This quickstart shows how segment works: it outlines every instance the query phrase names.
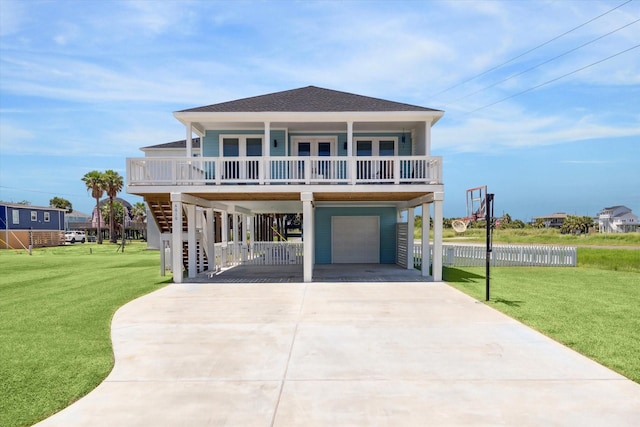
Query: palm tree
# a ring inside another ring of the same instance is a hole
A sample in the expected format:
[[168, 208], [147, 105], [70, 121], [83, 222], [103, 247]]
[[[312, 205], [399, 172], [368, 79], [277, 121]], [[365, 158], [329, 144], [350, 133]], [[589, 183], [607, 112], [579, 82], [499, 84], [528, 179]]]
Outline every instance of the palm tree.
[[109, 199], [109, 214], [110, 240], [113, 244], [117, 242], [115, 231], [114, 211], [113, 204], [115, 198], [118, 192], [122, 190], [124, 185], [123, 178], [118, 173], [113, 170], [106, 170], [103, 175], [104, 190], [105, 190]]
[[104, 189], [103, 174], [100, 172], [94, 170], [85, 174], [82, 180], [85, 183], [87, 190], [91, 192], [91, 196], [96, 199], [96, 209], [97, 239], [97, 243], [102, 245], [102, 237], [100, 225], [101, 219], [99, 202], [104, 193]]

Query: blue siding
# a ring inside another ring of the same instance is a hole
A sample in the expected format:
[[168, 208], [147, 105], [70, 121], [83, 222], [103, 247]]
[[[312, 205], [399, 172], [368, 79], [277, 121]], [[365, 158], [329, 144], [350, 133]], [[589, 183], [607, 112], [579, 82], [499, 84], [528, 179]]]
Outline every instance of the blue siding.
[[[271, 156], [286, 156], [286, 132], [283, 130], [271, 130], [270, 134], [271, 136], [269, 143], [271, 144]], [[278, 145], [277, 147], [273, 147], [273, 141], [277, 139]]]
[[[412, 148], [411, 133], [407, 132], [404, 134], [406, 142], [402, 143], [402, 132], [384, 132], [380, 133], [354, 133], [353, 138], [366, 137], [393, 137], [397, 138], [398, 144], [398, 155], [402, 156], [407, 155], [412, 155]], [[303, 133], [299, 133], [289, 134], [288, 147], [289, 145], [289, 153], [293, 152], [291, 142], [292, 137], [303, 136], [332, 136], [337, 137], [337, 154], [340, 156], [347, 156], [347, 150], [345, 146], [347, 140], [347, 133], [322, 133], [307, 132]]]
[[[218, 157], [219, 153], [219, 149], [220, 135], [256, 135], [263, 136], [264, 132], [260, 130], [216, 130], [214, 131], [208, 130], [205, 135], [202, 149], [203, 157]], [[285, 144], [285, 130], [271, 130], [270, 134], [271, 136], [268, 142], [270, 145], [272, 156], [284, 156], [286, 147]], [[273, 141], [278, 140], [278, 147], [273, 147]], [[263, 143], [263, 155], [267, 152]]]
[[7, 217], [7, 206], [1, 205], [0, 206], [0, 228], [2, 229], [6, 229], [8, 228]]
[[315, 210], [315, 264], [331, 264], [331, 216], [380, 216], [380, 263], [385, 264], [391, 264], [396, 262], [396, 209], [392, 207], [348, 207], [324, 208], [320, 207]]
[[[0, 211], [4, 211], [2, 215], [2, 221], [7, 221], [0, 224], [3, 228], [7, 227], [11, 230], [64, 230], [64, 212], [55, 209], [51, 209], [29, 206], [22, 207], [8, 206], [1, 206]], [[19, 216], [19, 224], [13, 224], [13, 211], [17, 211]], [[31, 212], [35, 212], [37, 217], [32, 221]], [[49, 214], [49, 221], [45, 222], [45, 212]]]
[[[286, 134], [285, 130], [271, 130], [271, 136], [268, 142], [271, 146], [271, 152], [273, 156], [284, 156], [287, 151], [286, 148], [289, 148], [288, 152], [292, 153], [291, 138], [297, 136], [312, 136], [316, 135], [331, 136], [337, 137], [337, 155], [346, 157], [347, 151], [344, 144], [348, 141], [346, 132], [329, 134], [325, 132], [310, 132], [289, 134], [288, 140], [286, 140]], [[202, 151], [204, 157], [218, 157], [219, 151], [219, 136], [222, 134], [245, 135], [263, 135], [263, 132], [259, 130], [218, 130], [212, 131], [210, 130], [205, 133], [203, 144]], [[405, 142], [402, 144], [402, 132], [397, 132], [393, 133], [387, 132], [382, 133], [354, 133], [354, 138], [359, 137], [393, 137], [397, 138], [399, 155], [412, 155], [411, 150], [412, 144], [410, 132], [405, 133]], [[278, 140], [278, 147], [273, 147], [273, 140]], [[263, 153], [265, 152], [263, 146]]]

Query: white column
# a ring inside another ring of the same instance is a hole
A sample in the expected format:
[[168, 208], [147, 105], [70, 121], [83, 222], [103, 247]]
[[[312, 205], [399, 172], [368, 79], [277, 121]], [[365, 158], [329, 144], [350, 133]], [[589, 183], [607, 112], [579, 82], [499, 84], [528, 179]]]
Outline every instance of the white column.
[[442, 268], [443, 264], [442, 255], [443, 221], [443, 193], [434, 193], [435, 200], [434, 203], [434, 222], [433, 226], [434, 230], [433, 269], [433, 281], [442, 281]]
[[228, 211], [221, 211], [221, 243], [222, 241], [221, 250], [221, 263], [220, 267], [227, 267], [228, 258], [227, 254], [228, 254], [229, 231], [228, 216]]
[[182, 202], [174, 202], [172, 204], [172, 261], [173, 279], [174, 283], [182, 283], [183, 279], [183, 267], [182, 226], [183, 228], [182, 219]]
[[406, 268], [410, 270], [414, 268], [414, 240], [415, 218], [415, 213], [414, 208], [407, 208], [407, 222], [408, 226], [407, 237], [407, 263]]
[[348, 167], [350, 179], [350, 184], [355, 184], [356, 178], [356, 159], [353, 152], [353, 122], [347, 122], [347, 147]]
[[313, 197], [313, 193], [307, 192], [301, 194], [301, 199], [303, 203], [303, 249], [304, 253], [303, 258], [303, 276], [304, 282], [312, 282], [313, 275], [314, 255], [314, 238]]
[[254, 244], [255, 228], [255, 215], [252, 215], [249, 219], [248, 229], [249, 235], [249, 247], [250, 255], [253, 259]]
[[185, 205], [187, 216], [187, 231], [188, 253], [188, 278], [195, 278], [197, 274], [197, 253], [196, 230], [196, 205], [187, 204]]
[[239, 214], [235, 213], [232, 215], [233, 249], [233, 259], [234, 263], [238, 263], [239, 259], [239, 252], [241, 241], [239, 233]]
[[[187, 158], [189, 158], [193, 157], [192, 150], [192, 135], [193, 133], [192, 128], [192, 124], [193, 123], [189, 122], [186, 127], [186, 154]], [[202, 148], [202, 143], [201, 146]]]
[[271, 174], [270, 161], [272, 146], [270, 131], [270, 122], [264, 122], [264, 146], [262, 168], [262, 174], [260, 177], [260, 185], [270, 178]]
[[424, 202], [422, 205], [422, 263], [421, 261], [422, 268], [421, 275], [424, 277], [430, 276], [430, 247], [429, 237], [430, 229], [430, 205]]
[[205, 219], [206, 225], [205, 229], [208, 234], [206, 241], [207, 248], [208, 266], [208, 271], [215, 271], [215, 225], [214, 221], [215, 213], [212, 208], [206, 208], [205, 211], [206, 218]]
[[271, 156], [271, 152], [272, 144], [270, 133], [270, 122], [264, 122], [264, 139], [265, 143], [264, 156], [268, 156], [267, 157]]
[[229, 231], [228, 216], [228, 212], [226, 211], [222, 211], [221, 216], [221, 234], [222, 232], [221, 240], [225, 245], [228, 244], [229, 238]]

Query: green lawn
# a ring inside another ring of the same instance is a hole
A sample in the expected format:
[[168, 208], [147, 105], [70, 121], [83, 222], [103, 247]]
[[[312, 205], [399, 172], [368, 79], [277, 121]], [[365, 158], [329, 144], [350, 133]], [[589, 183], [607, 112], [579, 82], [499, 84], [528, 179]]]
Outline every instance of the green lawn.
[[31, 257], [24, 251], [1, 250], [0, 258], [0, 427], [30, 425], [65, 407], [94, 388], [108, 375], [114, 364], [110, 338], [110, 321], [117, 308], [137, 297], [164, 286], [169, 280], [159, 275], [159, 252], [143, 250], [146, 245], [138, 243], [126, 246], [125, 252], [116, 252], [117, 246], [106, 243], [102, 245], [88, 244], [34, 250]]
[[[110, 337], [110, 322], [115, 310], [130, 300], [166, 285], [171, 279], [159, 277], [159, 256], [157, 251], [146, 251], [143, 244], [128, 245], [124, 253], [116, 252], [117, 246], [88, 244], [34, 250], [32, 257], [24, 251], [0, 251], [0, 427], [30, 425], [65, 407], [97, 386], [113, 368], [113, 358]], [[492, 299], [489, 304], [640, 383], [640, 320], [640, 250], [578, 248], [578, 268], [492, 268]], [[480, 300], [484, 300], [484, 268], [446, 269], [445, 280]]]
[[[493, 239], [495, 243], [512, 244], [546, 244], [576, 246], [633, 246], [640, 247], [640, 233], [591, 233], [584, 235], [561, 234], [558, 229], [541, 229], [528, 228], [524, 229], [496, 229], [493, 233]], [[468, 242], [485, 242], [486, 235], [486, 231], [483, 227], [482, 229], [468, 229], [463, 233], [457, 233], [451, 229], [447, 229], [443, 230], [443, 236], [445, 241], [453, 242], [457, 241]], [[421, 230], [416, 228], [414, 238], [419, 239], [421, 235]]]
[[[594, 263], [578, 259], [582, 267], [566, 268], [501, 267], [491, 269], [491, 299], [487, 304], [532, 327], [562, 343], [639, 383], [640, 379], [640, 327], [640, 272], [615, 271], [616, 266], [610, 264], [615, 258], [615, 250], [611, 256], [591, 254], [595, 259]], [[481, 301], [485, 301], [485, 268], [445, 268], [444, 279], [453, 286]], [[635, 259], [635, 269], [640, 265], [640, 250], [626, 250], [628, 259]]]

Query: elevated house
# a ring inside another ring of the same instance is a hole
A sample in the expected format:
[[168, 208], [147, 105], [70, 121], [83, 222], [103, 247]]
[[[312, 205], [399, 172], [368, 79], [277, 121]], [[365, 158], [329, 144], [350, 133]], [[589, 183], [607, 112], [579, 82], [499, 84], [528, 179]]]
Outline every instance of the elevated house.
[[[270, 213], [293, 214], [301, 221], [302, 237], [300, 252], [284, 251], [286, 262], [302, 262], [304, 281], [312, 281], [316, 264], [397, 264], [413, 269], [414, 208], [422, 207], [423, 247], [427, 249], [430, 229], [434, 232], [432, 260], [428, 249], [422, 252], [422, 265], [422, 275], [439, 282], [442, 278], [442, 206], [444, 195], [442, 176], [442, 158], [431, 156], [431, 127], [443, 116], [443, 111], [311, 86], [301, 88], [178, 111], [173, 114], [186, 128], [185, 153], [181, 156], [127, 158], [127, 192], [143, 196], [163, 237], [171, 248], [171, 263], [175, 283], [218, 269], [222, 263], [283, 262], [274, 242], [261, 242], [257, 240], [258, 216]], [[194, 138], [200, 139], [200, 156], [194, 157]]]
[[632, 210], [624, 206], [614, 206], [604, 208], [595, 218], [598, 223], [600, 233], [620, 233], [635, 232], [639, 230], [640, 224], [638, 221], [638, 216], [632, 213]]
[[556, 228], [561, 229], [568, 215], [566, 213], [558, 212], [560, 213], [555, 213], [543, 216], [533, 217], [534, 221], [538, 220], [542, 220], [544, 224], [545, 228]]
[[34, 247], [55, 246], [64, 244], [65, 210], [52, 207], [44, 207], [0, 202], [0, 249], [26, 249], [30, 246]]

